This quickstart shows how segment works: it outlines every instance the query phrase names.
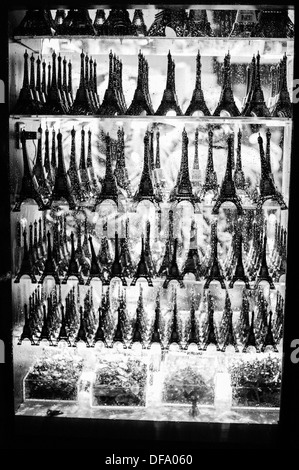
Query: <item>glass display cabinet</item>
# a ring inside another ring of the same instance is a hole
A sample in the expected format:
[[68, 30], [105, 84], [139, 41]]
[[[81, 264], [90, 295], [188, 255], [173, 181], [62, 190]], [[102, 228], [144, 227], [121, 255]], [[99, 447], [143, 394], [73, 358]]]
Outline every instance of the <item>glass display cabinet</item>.
[[282, 372], [292, 129], [292, 99], [294, 56], [294, 12], [292, 8], [225, 6], [217, 5], [163, 8], [141, 5], [127, 9], [10, 10], [9, 15], [9, 141], [11, 224], [14, 395], [16, 416], [56, 416], [98, 419], [178, 422], [275, 424], [279, 421]]

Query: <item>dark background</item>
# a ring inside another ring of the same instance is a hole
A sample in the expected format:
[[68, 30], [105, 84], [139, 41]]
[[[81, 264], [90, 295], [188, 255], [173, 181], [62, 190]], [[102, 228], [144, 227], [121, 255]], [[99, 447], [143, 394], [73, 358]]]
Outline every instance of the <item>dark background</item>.
[[[5, 341], [6, 364], [0, 364], [0, 449], [75, 448], [96, 448], [100, 463], [104, 463], [104, 455], [111, 456], [113, 452], [118, 455], [140, 455], [144, 452], [155, 454], [160, 453], [193, 454], [193, 462], [200, 462], [200, 457], [195, 450], [208, 449], [272, 449], [276, 454], [282, 450], [299, 449], [299, 363], [293, 364], [290, 360], [291, 350], [290, 345], [292, 340], [299, 337], [298, 283], [299, 279], [298, 237], [297, 228], [299, 189], [299, 168], [298, 163], [299, 137], [298, 126], [299, 104], [294, 104], [294, 126], [292, 150], [289, 216], [286, 309], [284, 343], [282, 395], [280, 420], [278, 425], [250, 425], [195, 423], [108, 421], [45, 418], [45, 419], [14, 417], [13, 400], [12, 339], [10, 295], [10, 245], [8, 157], [8, 59], [7, 16], [8, 8], [45, 8], [94, 7], [93, 4], [70, 2], [61, 2], [13, 1], [1, 3], [0, 10], [0, 77], [6, 85], [6, 97], [5, 104], [0, 104], [0, 274], [0, 339]], [[295, 62], [294, 79], [299, 78], [298, 67], [298, 39], [295, 33]], [[116, 2], [107, 2], [106, 8], [117, 6]], [[299, 19], [295, 6], [295, 27]], [[129, 4], [122, 3], [120, 8], [129, 8]], [[172, 1], [171, 5], [184, 3], [179, 1]], [[280, 5], [280, 2], [271, 1], [267, 3]], [[220, 2], [224, 5], [235, 2]], [[165, 6], [171, 2], [162, 2]], [[264, 4], [268, 2], [254, 2]]]

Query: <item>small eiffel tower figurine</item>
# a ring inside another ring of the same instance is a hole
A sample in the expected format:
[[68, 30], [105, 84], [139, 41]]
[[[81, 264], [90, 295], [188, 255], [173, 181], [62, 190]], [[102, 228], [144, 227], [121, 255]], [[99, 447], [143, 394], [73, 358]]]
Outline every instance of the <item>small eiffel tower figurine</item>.
[[[90, 57], [89, 62], [89, 85], [90, 95], [94, 110], [95, 114], [100, 104], [99, 99], [99, 97], [97, 93], [97, 78], [96, 69], [97, 65], [96, 62], [94, 67], [94, 62], [92, 57]], [[86, 63], [86, 70], [88, 70], [88, 66]]]
[[133, 269], [134, 269], [129, 248], [129, 220], [127, 217], [125, 225], [125, 233], [123, 237], [121, 237], [120, 242], [120, 259], [123, 267], [124, 275], [127, 277], [131, 277], [133, 273]]
[[55, 27], [53, 19], [50, 10], [38, 9], [30, 9], [26, 11], [25, 16], [21, 22], [18, 26], [14, 31], [14, 36], [52, 36], [55, 31]]
[[125, 147], [124, 136], [124, 132], [123, 128], [119, 128], [117, 134], [118, 138], [117, 145], [117, 151], [116, 164], [115, 168], [114, 173], [118, 187], [126, 191], [127, 196], [131, 198], [131, 187], [125, 160], [125, 153], [124, 151]]
[[144, 139], [144, 158], [143, 169], [140, 180], [139, 186], [133, 198], [134, 202], [137, 204], [141, 201], [145, 200], [149, 200], [155, 204], [161, 203], [161, 197], [155, 193], [152, 178], [150, 167], [149, 156], [149, 133], [150, 132], [146, 131]]
[[74, 241], [74, 235], [72, 231], [71, 233], [71, 254], [70, 258], [67, 272], [62, 282], [62, 284], [66, 284], [68, 280], [68, 278], [73, 276], [77, 278], [79, 282], [79, 284], [83, 285], [85, 283], [84, 282], [78, 262], [76, 258], [75, 252]]
[[183, 129], [182, 136], [182, 151], [180, 168], [175, 186], [172, 191], [169, 198], [170, 203], [174, 201], [178, 203], [182, 201], [189, 201], [195, 208], [195, 203], [200, 201], [198, 197], [193, 194], [192, 184], [190, 180], [188, 158], [188, 144], [189, 140], [185, 129]]
[[13, 110], [14, 114], [39, 114], [41, 110], [41, 103], [35, 100], [29, 81], [28, 55], [27, 50], [25, 50], [24, 57], [24, 65], [23, 80], [23, 84], [16, 104]]
[[89, 175], [87, 169], [87, 163], [85, 157], [85, 132], [83, 128], [82, 127], [81, 134], [81, 151], [79, 165], [79, 171], [81, 182], [81, 190], [82, 196], [84, 200], [88, 200], [91, 196], [91, 184], [89, 179]]
[[208, 191], [212, 191], [214, 194], [214, 199], [217, 197], [219, 184], [218, 184], [216, 171], [214, 170], [213, 155], [213, 133], [212, 129], [209, 129], [208, 134], [208, 157], [206, 169], [205, 178], [200, 195], [201, 201], [205, 196]]
[[178, 322], [178, 315], [177, 296], [177, 292], [175, 288], [173, 290], [173, 305], [172, 310], [173, 316], [171, 330], [168, 346], [168, 349], [171, 344], [175, 343], [179, 345], [181, 348], [181, 336], [179, 331]]
[[245, 342], [244, 347], [242, 352], [247, 352], [248, 347], [254, 347], [258, 353], [259, 349], [256, 338], [254, 324], [254, 311], [252, 311], [251, 315], [251, 319], [250, 328], [247, 336]]
[[46, 64], [45, 60], [43, 60], [42, 65], [42, 74], [41, 89], [41, 93], [44, 98], [44, 103], [46, 102], [47, 94], [46, 74]]
[[58, 66], [57, 77], [57, 86], [66, 111], [67, 113], [69, 110], [69, 108], [66, 94], [65, 93], [63, 85], [63, 81], [62, 62], [62, 58], [59, 52], [57, 59]]
[[24, 304], [24, 312], [25, 322], [23, 328], [23, 330], [18, 342], [18, 345], [21, 345], [22, 341], [27, 339], [31, 341], [31, 345], [35, 345], [36, 344], [33, 337], [33, 331], [30, 324], [30, 321], [28, 313], [27, 304]]
[[247, 189], [247, 185], [244, 173], [242, 166], [241, 145], [242, 137], [242, 133], [240, 129], [239, 129], [238, 133], [237, 154], [236, 162], [233, 179], [234, 179], [235, 189], [236, 187], [237, 194], [239, 194], [245, 198], [250, 199], [250, 195]]
[[197, 326], [196, 324], [195, 311], [194, 291], [192, 290], [191, 298], [190, 315], [190, 326], [188, 338], [187, 343], [187, 347], [191, 344], [196, 344], [198, 347], [200, 341]]
[[231, 78], [230, 54], [229, 53], [224, 57], [223, 70], [223, 81], [221, 93], [220, 97], [219, 102], [213, 114], [215, 116], [220, 116], [224, 113], [232, 117], [240, 116], [240, 112], [235, 103], [232, 89]]
[[126, 110], [124, 110], [121, 102], [119, 96], [116, 84], [117, 80], [119, 83], [119, 61], [114, 54], [110, 50], [109, 59], [109, 71], [108, 86], [105, 92], [104, 97], [102, 103], [97, 112], [98, 115], [105, 115], [109, 116], [120, 115], [125, 114]]
[[226, 292], [225, 303], [224, 310], [221, 322], [220, 333], [222, 340], [223, 345], [222, 350], [224, 352], [228, 346], [232, 346], [235, 348], [235, 352], [238, 352], [238, 350], [235, 333], [233, 325], [232, 316], [233, 318], [233, 313], [229, 296], [227, 290]]
[[276, 103], [272, 112], [272, 116], [277, 117], [281, 117], [292, 118], [292, 104], [291, 102], [287, 84], [287, 58], [286, 52], [280, 64], [280, 79], [279, 88], [278, 99]]
[[36, 61], [36, 67], [37, 72], [36, 77], [36, 82], [35, 89], [38, 96], [38, 99], [42, 104], [44, 106], [46, 101], [44, 92], [43, 92], [41, 80], [41, 61], [39, 55]]
[[249, 312], [249, 308], [250, 306], [247, 292], [245, 288], [244, 287], [242, 294], [242, 302], [240, 314], [237, 327], [238, 336], [239, 336], [241, 342], [242, 344], [247, 337], [250, 327]]
[[270, 309], [268, 323], [267, 332], [264, 339], [263, 344], [261, 348], [261, 352], [264, 352], [267, 347], [272, 347], [274, 352], [278, 352], [278, 351], [275, 340], [274, 339], [272, 328], [272, 318], [273, 314], [271, 310]]
[[245, 116], [270, 117], [270, 113], [265, 103], [264, 96], [261, 86], [260, 69], [260, 55], [258, 52], [255, 62], [253, 59], [252, 66], [252, 77], [251, 81], [252, 85], [249, 94], [246, 106], [243, 110], [241, 115]]
[[92, 59], [93, 58], [89, 59], [89, 57], [87, 53], [85, 56], [85, 82], [86, 92], [91, 106], [92, 112], [93, 113], [95, 113], [97, 109], [94, 99], [93, 92], [92, 93], [93, 84], [92, 75], [91, 77], [92, 71], [92, 66], [90, 66], [90, 60], [91, 60], [93, 63]]
[[144, 238], [142, 235], [141, 242], [141, 252], [140, 259], [136, 268], [136, 270], [133, 276], [132, 283], [131, 281], [131, 286], [135, 286], [138, 279], [142, 277], [143, 277], [147, 280], [149, 287], [153, 287], [152, 279], [150, 275], [148, 267], [146, 262], [144, 244]]
[[178, 240], [177, 237], [174, 241], [174, 243], [172, 259], [167, 270], [166, 278], [163, 284], [163, 288], [167, 288], [170, 282], [170, 281], [174, 280], [178, 281], [181, 288], [184, 288], [183, 278], [182, 275], [179, 270], [177, 263], [177, 248]]
[[155, 277], [156, 275], [156, 271], [155, 266], [153, 262], [151, 249], [150, 244], [150, 228], [151, 230], [150, 222], [151, 221], [147, 220], [146, 225], [146, 230], [145, 247], [144, 252], [145, 250], [145, 259], [148, 267], [149, 273], [151, 277]]
[[155, 114], [156, 115], [165, 116], [170, 111], [174, 111], [178, 116], [183, 114], [179, 105], [176, 93], [175, 80], [175, 64], [172, 58], [170, 51], [169, 50], [168, 57], [167, 76], [166, 85], [161, 102]]
[[260, 282], [264, 281], [268, 282], [270, 286], [270, 289], [275, 289], [275, 288], [272, 277], [270, 276], [267, 261], [267, 238], [266, 227], [264, 231], [264, 235], [263, 246], [261, 256], [259, 262], [259, 271], [256, 280], [256, 287]]
[[58, 147], [58, 165], [55, 177], [53, 190], [50, 199], [49, 206], [54, 201], [61, 201], [61, 199], [65, 199], [68, 204], [71, 210], [76, 208], [76, 204], [74, 199], [66, 171], [65, 166], [63, 154], [62, 141], [62, 135], [60, 130], [57, 135]]
[[94, 169], [93, 165], [92, 154], [91, 135], [91, 132], [89, 129], [88, 134], [88, 149], [87, 153], [86, 166], [89, 174], [89, 178], [91, 182], [93, 197], [97, 194], [98, 187], [97, 180]]
[[239, 232], [237, 236], [237, 262], [234, 274], [229, 284], [229, 288], [233, 288], [234, 284], [237, 280], [243, 281], [245, 284], [246, 289], [250, 289], [249, 279], [245, 272], [242, 257], [242, 235], [241, 230], [238, 230]]
[[112, 170], [111, 157], [111, 140], [108, 132], [105, 138], [106, 142], [106, 167], [105, 176], [103, 180], [100, 194], [98, 194], [96, 199], [95, 206], [107, 199], [113, 200], [117, 206], [118, 204], [118, 190], [116, 180]]
[[45, 264], [44, 269], [39, 281], [39, 284], [42, 284], [46, 276], [50, 276], [54, 277], [55, 281], [56, 284], [60, 284], [60, 281], [57, 268], [56, 263], [53, 257], [52, 252], [50, 234], [48, 231], [47, 236], [48, 242], [48, 246], [47, 259], [45, 260]]
[[199, 281], [201, 277], [200, 257], [199, 255], [197, 243], [197, 226], [193, 218], [191, 222], [190, 237], [190, 241], [189, 248], [186, 261], [185, 262], [182, 270], [182, 274], [183, 278], [188, 272], [194, 274], [196, 280]]
[[233, 161], [233, 139], [231, 134], [227, 139], [228, 149], [226, 172], [220, 190], [220, 192], [217, 198], [214, 206], [212, 210], [212, 214], [218, 214], [220, 206], [225, 202], [231, 202], [235, 205], [237, 209], [238, 215], [243, 215], [243, 210], [239, 196], [237, 194], [234, 182], [232, 175]]
[[155, 15], [154, 21], [148, 31], [148, 36], [165, 36], [166, 34], [165, 28], [168, 27], [174, 30], [174, 31], [178, 37], [184, 36], [188, 19], [185, 9], [164, 9]]
[[158, 290], [156, 298], [155, 316], [153, 328], [153, 332], [151, 338], [150, 344], [157, 343], [158, 343], [162, 346], [160, 331], [160, 316], [161, 312], [160, 301], [160, 290]]
[[208, 22], [207, 14], [206, 10], [190, 9], [186, 29], [185, 36], [194, 37], [204, 37], [208, 36], [209, 37], [214, 35], [209, 20]]
[[106, 19], [105, 9], [97, 9], [94, 21], [93, 26], [95, 30], [97, 35], [102, 35], [103, 33], [103, 25]]
[[88, 91], [88, 85], [86, 82], [84, 69], [85, 67], [85, 56], [82, 50], [80, 57], [81, 57], [80, 75], [80, 79], [79, 86], [77, 90], [75, 99], [70, 112], [74, 115], [93, 115], [94, 111], [90, 98]]
[[24, 248], [23, 253], [23, 257], [20, 269], [15, 279], [14, 283], [19, 283], [22, 276], [27, 275], [30, 277], [32, 283], [36, 283], [37, 281], [34, 272], [34, 268], [28, 248], [27, 241], [27, 234], [26, 229], [24, 229], [23, 234], [24, 245], [23, 246]]
[[107, 348], [107, 344], [105, 332], [105, 316], [106, 312], [104, 307], [103, 302], [102, 302], [98, 309], [98, 325], [93, 341], [93, 345], [98, 342], [103, 342]]
[[211, 256], [210, 267], [207, 274], [206, 281], [204, 285], [204, 289], [207, 289], [212, 281], [219, 281], [222, 289], [225, 289], [225, 285], [224, 278], [223, 273], [222, 275], [218, 257], [218, 250], [217, 246], [218, 242], [217, 233], [217, 221], [211, 223], [211, 247], [212, 245]]
[[85, 317], [84, 319], [83, 307], [81, 306], [79, 307], [80, 317], [80, 322], [79, 327], [75, 340], [75, 344], [81, 341], [89, 345], [87, 334], [86, 321]]
[[67, 114], [67, 109], [64, 102], [57, 82], [56, 63], [56, 55], [55, 50], [52, 55], [52, 75], [51, 84], [49, 88], [48, 93], [46, 107], [48, 114]]
[[132, 22], [132, 26], [134, 30], [134, 35], [139, 36], [146, 36], [147, 34], [147, 28], [144, 22], [143, 12], [142, 9], [135, 9]]
[[72, 103], [72, 101], [71, 96], [68, 89], [67, 76], [67, 61], [65, 57], [64, 56], [63, 63], [63, 76], [62, 89], [63, 95], [65, 99], [65, 104], [68, 111], [71, 109], [73, 101]]
[[113, 343], [118, 342], [122, 343], [124, 348], [126, 348], [126, 346], [124, 343], [124, 317], [124, 313], [120, 301], [119, 304], [117, 311], [117, 323], [113, 338]]
[[38, 141], [37, 150], [37, 154], [35, 164], [33, 167], [32, 172], [33, 176], [36, 178], [38, 185], [40, 194], [46, 199], [49, 197], [49, 188], [48, 183], [46, 178], [45, 169], [42, 160], [42, 129], [40, 126], [38, 129], [37, 135]]
[[217, 328], [214, 322], [214, 308], [212, 296], [209, 292], [207, 297], [208, 311], [208, 316], [206, 329], [204, 332], [203, 345], [202, 349], [205, 351], [210, 344], [214, 344], [218, 352], [220, 349], [218, 339], [218, 335]]
[[86, 285], [90, 285], [91, 280], [95, 278], [98, 278], [103, 281], [104, 280], [102, 272], [96, 255], [93, 245], [92, 237], [90, 235], [89, 239], [91, 252], [91, 265], [88, 278], [86, 282]]
[[191, 101], [185, 113], [186, 116], [191, 116], [195, 113], [199, 113], [204, 116], [210, 116], [211, 114], [205, 102], [204, 96], [201, 84], [201, 56], [198, 50], [196, 61], [196, 76], [195, 87], [192, 96]]
[[167, 274], [167, 271], [170, 265], [171, 258], [172, 256], [172, 252], [174, 237], [173, 229], [174, 227], [173, 212], [171, 209], [169, 212], [169, 222], [168, 239], [166, 240], [164, 256], [158, 272], [158, 276], [162, 276]]
[[38, 343], [40, 343], [42, 341], [48, 341], [50, 345], [53, 345], [53, 343], [51, 335], [51, 331], [49, 325], [49, 311], [47, 315], [46, 309], [46, 305], [43, 305], [43, 320], [42, 329], [40, 335], [38, 339]]
[[30, 87], [32, 94], [33, 98], [39, 109], [39, 113], [41, 113], [43, 109], [43, 105], [41, 101], [40, 102], [40, 98], [39, 94], [36, 89], [35, 74], [35, 59], [33, 53], [32, 54], [30, 58], [31, 65], [30, 70]]
[[154, 113], [150, 96], [148, 92], [148, 62], [140, 51], [138, 55], [138, 68], [137, 87], [136, 87], [133, 99], [126, 113], [128, 115], [153, 115]]
[[73, 127], [71, 131], [71, 150], [69, 167], [68, 172], [67, 171], [70, 181], [72, 194], [74, 195], [77, 200], [82, 201], [83, 199], [83, 194], [82, 194], [77, 165], [76, 158], [76, 145], [75, 140], [76, 132]]
[[48, 127], [46, 127], [45, 134], [45, 145], [44, 160], [44, 164], [43, 166], [45, 174], [46, 180], [47, 181], [50, 188], [52, 189], [54, 180], [53, 181], [50, 159], [49, 139], [49, 131]]
[[61, 303], [60, 307], [61, 315], [61, 325], [59, 331], [58, 337], [57, 338], [57, 342], [63, 341], [67, 342], [70, 347], [71, 345], [68, 332], [67, 331], [67, 325], [65, 317], [64, 308], [64, 307]]
[[104, 285], [109, 284], [112, 279], [116, 277], [121, 279], [123, 286], [127, 286], [127, 282], [126, 279], [124, 275], [124, 271], [119, 253], [119, 247], [118, 234], [119, 233], [115, 232], [115, 251], [114, 260], [112, 263], [109, 275], [109, 279], [108, 283], [107, 280]]
[[23, 129], [21, 133], [21, 137], [23, 160], [23, 172], [22, 183], [20, 191], [18, 200], [15, 204], [13, 211], [16, 212], [20, 211], [21, 206], [23, 202], [24, 202], [28, 199], [33, 199], [37, 203], [39, 210], [45, 210], [48, 206], [45, 205], [39, 192], [35, 187], [34, 182], [29, 166], [29, 160], [27, 152], [26, 141], [26, 133]]
[[132, 340], [131, 345], [136, 342], [141, 343], [142, 347], [144, 347], [143, 333], [143, 329], [142, 324], [144, 314], [143, 297], [143, 292], [141, 284], [140, 286], [140, 292], [137, 304], [136, 313], [136, 319], [134, 323], [132, 336]]
[[283, 199], [282, 194], [278, 190], [275, 184], [274, 179], [271, 168], [270, 142], [271, 138], [271, 133], [269, 128], [266, 133], [267, 144], [266, 145], [266, 156], [263, 147], [263, 139], [259, 134], [258, 141], [260, 151], [261, 167], [260, 192], [257, 202], [257, 209], [261, 208], [265, 201], [271, 199], [276, 201], [280, 206], [282, 210], [287, 209], [287, 207]]

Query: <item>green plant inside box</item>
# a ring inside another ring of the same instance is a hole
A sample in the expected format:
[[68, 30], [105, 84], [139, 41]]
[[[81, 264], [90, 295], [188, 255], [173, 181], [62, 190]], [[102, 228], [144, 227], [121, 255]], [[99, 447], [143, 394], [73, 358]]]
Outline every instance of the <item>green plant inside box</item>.
[[58, 354], [43, 357], [36, 362], [25, 378], [25, 398], [28, 399], [65, 400], [76, 400], [78, 393], [78, 381], [82, 371], [83, 365], [83, 360], [73, 355], [69, 356]]
[[232, 363], [230, 367], [231, 378], [231, 382], [233, 390], [233, 399], [235, 405], [244, 406], [252, 406], [279, 407], [280, 401], [281, 369], [281, 358], [269, 355], [261, 358], [240, 359]]

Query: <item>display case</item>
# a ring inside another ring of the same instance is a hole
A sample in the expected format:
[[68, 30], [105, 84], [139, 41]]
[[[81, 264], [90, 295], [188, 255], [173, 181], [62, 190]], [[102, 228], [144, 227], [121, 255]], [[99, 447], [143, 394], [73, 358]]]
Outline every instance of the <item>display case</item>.
[[14, 394], [16, 416], [46, 416], [49, 411], [65, 417], [166, 422], [275, 424], [279, 421], [285, 315], [288, 223], [293, 122], [292, 95], [294, 59], [294, 8], [219, 6], [158, 8], [151, 4], [126, 9], [10, 10], [9, 15], [9, 144], [11, 227]]

